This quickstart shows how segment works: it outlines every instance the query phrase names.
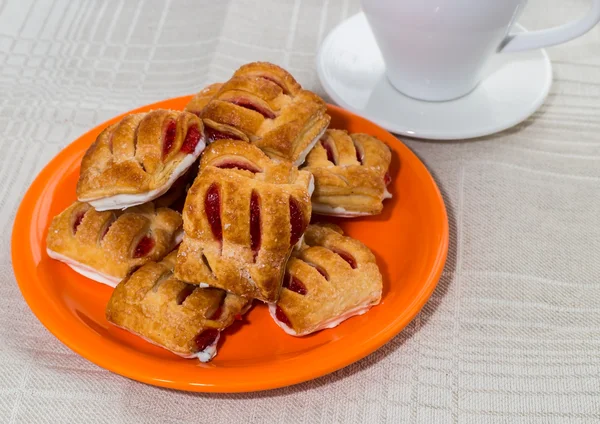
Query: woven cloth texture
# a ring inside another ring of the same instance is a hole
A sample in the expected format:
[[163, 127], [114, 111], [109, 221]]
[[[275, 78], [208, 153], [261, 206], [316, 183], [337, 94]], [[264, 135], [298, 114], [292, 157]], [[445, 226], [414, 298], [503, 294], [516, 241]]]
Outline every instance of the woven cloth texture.
[[[238, 423], [591, 423], [600, 421], [600, 28], [566, 45], [548, 49], [554, 66], [554, 84], [545, 105], [521, 126], [476, 141], [430, 142], [405, 139], [405, 143], [426, 163], [440, 187], [448, 209], [451, 233], [448, 263], [433, 297], [413, 322], [391, 342], [363, 360], [333, 374], [292, 387], [260, 393], [227, 395], [191, 394], [156, 388], [132, 381], [99, 368], [66, 348], [36, 320], [21, 296], [11, 268], [10, 247], [11, 227], [22, 195], [41, 168], [67, 144], [92, 127], [120, 113], [161, 99], [193, 93], [210, 82], [225, 80], [242, 63], [258, 60], [274, 61], [291, 71], [304, 86], [324, 95], [315, 72], [316, 49], [331, 28], [359, 10], [359, 1], [325, 0], [140, 1], [0, 0], [0, 229], [0, 336], [0, 423], [178, 423], [183, 422]], [[589, 0], [530, 0], [520, 22], [530, 29], [546, 28], [582, 16], [589, 6]]]

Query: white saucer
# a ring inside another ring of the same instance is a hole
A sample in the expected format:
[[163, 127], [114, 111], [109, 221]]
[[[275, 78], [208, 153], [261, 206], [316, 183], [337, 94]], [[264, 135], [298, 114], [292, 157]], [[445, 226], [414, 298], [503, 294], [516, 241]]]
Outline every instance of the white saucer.
[[[521, 53], [499, 54], [492, 59], [486, 72], [487, 76], [473, 92], [459, 99], [446, 102], [425, 102], [408, 97], [395, 90], [385, 76], [383, 60], [369, 26], [363, 13], [359, 13], [338, 25], [324, 40], [317, 57], [317, 68], [321, 83], [333, 101], [345, 108], [365, 117], [392, 132], [418, 138], [445, 140], [473, 138], [495, 133], [511, 127], [525, 120], [541, 106], [548, 93], [552, 83], [552, 67], [545, 50], [535, 50]], [[518, 26], [517, 30], [526, 31]]]

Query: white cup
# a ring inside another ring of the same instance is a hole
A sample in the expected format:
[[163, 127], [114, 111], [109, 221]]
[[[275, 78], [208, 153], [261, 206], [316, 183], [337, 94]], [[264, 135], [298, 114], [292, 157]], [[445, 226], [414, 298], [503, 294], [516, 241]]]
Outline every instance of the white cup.
[[430, 101], [442, 101], [454, 99], [467, 94], [475, 88], [483, 76], [484, 65], [495, 53], [528, 50], [563, 43], [586, 33], [600, 21], [600, 0], [593, 0], [591, 12], [581, 20], [551, 29], [526, 33], [510, 34], [510, 30], [528, 0], [362, 0], [362, 6], [385, 62], [387, 77], [395, 88], [410, 97]]

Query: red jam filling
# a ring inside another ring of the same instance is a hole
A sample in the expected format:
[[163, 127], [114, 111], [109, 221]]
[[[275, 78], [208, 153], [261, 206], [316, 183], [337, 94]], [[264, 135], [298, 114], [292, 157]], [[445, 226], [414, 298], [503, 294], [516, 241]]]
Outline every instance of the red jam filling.
[[310, 265], [312, 266], [327, 280], [329, 280], [329, 277], [326, 271], [321, 267], [317, 265]]
[[265, 118], [274, 119], [276, 115], [272, 111], [253, 101], [248, 98], [238, 98], [230, 99], [229, 102], [241, 107], [257, 112], [264, 116]]
[[83, 212], [79, 212], [76, 216], [73, 225], [73, 233], [76, 233], [78, 228], [82, 222], [85, 215], [87, 211], [81, 211]]
[[177, 304], [180, 305], [195, 291], [196, 287], [192, 285], [188, 285], [178, 294], [177, 299]]
[[212, 268], [209, 262], [207, 257], [203, 254], [202, 253], [202, 258], [203, 262], [208, 269], [212, 274], [213, 272]]
[[292, 246], [296, 244], [299, 241], [305, 230], [306, 225], [302, 211], [297, 201], [292, 197], [290, 197], [289, 202], [291, 233], [290, 242]]
[[276, 319], [281, 322], [285, 324], [289, 327], [290, 327], [291, 329], [292, 325], [289, 319], [283, 311], [278, 305], [276, 308]]
[[207, 329], [202, 332], [196, 336], [194, 340], [196, 347], [200, 352], [205, 350], [208, 347], [213, 344], [219, 335], [219, 330], [215, 329]]
[[100, 237], [100, 241], [102, 241], [107, 234], [109, 232], [110, 228], [115, 221], [115, 219], [110, 220], [105, 226], [103, 231]]
[[258, 173], [262, 171], [249, 161], [239, 160], [226, 160], [213, 166], [223, 169], [237, 169], [249, 171], [253, 173]]
[[172, 148], [174, 144], [176, 136], [176, 128], [177, 128], [175, 120], [170, 120], [167, 126], [165, 133], [163, 144], [163, 158], [168, 155]]
[[139, 258], [147, 256], [153, 249], [155, 245], [155, 241], [152, 237], [146, 235], [146, 236], [142, 237], [135, 248], [133, 258]]
[[279, 86], [282, 90], [284, 94], [290, 94], [286, 87], [283, 84], [271, 77], [266, 75], [260, 75], [260, 78], [262, 78], [271, 82]]
[[212, 232], [214, 236], [218, 241], [222, 241], [222, 233], [221, 212], [220, 195], [218, 186], [216, 184], [212, 184], [207, 191], [205, 201], [205, 209], [209, 223], [211, 227]]
[[357, 145], [355, 143], [356, 158], [358, 162], [362, 165], [363, 163], [363, 157]]
[[240, 138], [236, 135], [223, 132], [217, 130], [206, 125], [205, 130], [207, 140], [208, 144], [221, 139], [227, 139], [240, 140]]
[[199, 130], [197, 124], [189, 127], [185, 138], [180, 151], [186, 154], [193, 154], [201, 138], [201, 134]]
[[333, 148], [329, 142], [321, 140], [321, 144], [326, 151], [327, 155], [327, 160], [334, 164], [335, 165], [336, 164], [334, 155]]
[[337, 254], [349, 264], [353, 269], [357, 269], [357, 264], [355, 258], [350, 254], [346, 252], [338, 250], [332, 250]]
[[297, 293], [301, 295], [306, 295], [307, 293], [307, 289], [305, 285], [300, 280], [293, 276], [288, 274], [285, 279], [284, 282], [283, 287], [289, 290]]
[[261, 244], [261, 221], [260, 200], [256, 192], [253, 191], [251, 195], [250, 204], [250, 230], [251, 248], [256, 254], [260, 248]]
[[384, 182], [387, 187], [391, 182], [392, 180], [390, 175], [387, 171], [384, 177]]

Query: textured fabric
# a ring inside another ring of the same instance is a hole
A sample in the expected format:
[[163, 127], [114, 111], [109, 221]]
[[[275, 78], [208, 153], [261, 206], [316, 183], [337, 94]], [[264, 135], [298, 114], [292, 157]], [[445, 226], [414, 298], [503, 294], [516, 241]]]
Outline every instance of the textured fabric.
[[[22, 194], [42, 167], [64, 146], [93, 126], [134, 107], [170, 97], [192, 93], [209, 82], [224, 80], [241, 63], [257, 60], [273, 61], [287, 67], [305, 86], [321, 93], [313, 62], [320, 41], [334, 25], [358, 10], [358, 1], [313, 0], [145, 1], [0, 0], [0, 229], [0, 340], [0, 423], [173, 423], [177, 422], [244, 423], [414, 423], [593, 423], [600, 418], [600, 28], [573, 42], [548, 50], [554, 62], [555, 82], [546, 104], [526, 123], [502, 133], [475, 141], [445, 143], [405, 140], [432, 171], [444, 195], [450, 217], [451, 239], [448, 263], [436, 292], [419, 316], [396, 339], [365, 359], [329, 376], [289, 388], [256, 394], [212, 395], [181, 393], [144, 385], [104, 371], [73, 353], [43, 328], [24, 303], [13, 277], [10, 259], [10, 229]], [[581, 16], [590, 4], [588, 0], [530, 0], [521, 22], [530, 28], [544, 28]]]

